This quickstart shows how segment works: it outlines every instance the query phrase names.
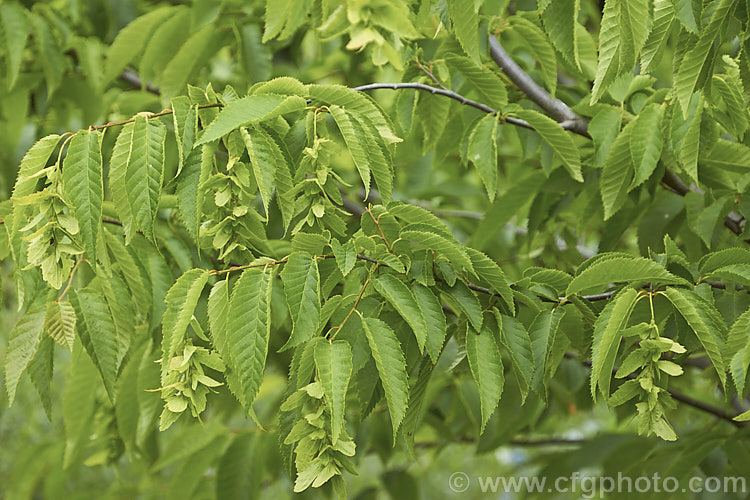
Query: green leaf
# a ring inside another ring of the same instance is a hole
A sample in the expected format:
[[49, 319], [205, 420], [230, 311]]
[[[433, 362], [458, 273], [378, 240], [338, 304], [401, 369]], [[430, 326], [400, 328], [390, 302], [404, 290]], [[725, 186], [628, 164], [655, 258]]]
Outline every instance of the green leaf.
[[[502, 111], [506, 107], [508, 102], [507, 93], [503, 80], [493, 72], [486, 67], [478, 65], [470, 58], [447, 53], [445, 60], [449, 67], [454, 70], [459, 72], [477, 92], [481, 98], [481, 102], [486, 104], [498, 111]], [[497, 117], [493, 118], [497, 123]]]
[[652, 27], [643, 49], [641, 56], [641, 73], [645, 73], [649, 71], [653, 65], [658, 63], [667, 40], [674, 24], [675, 14], [673, 0], [654, 0], [654, 10]]
[[453, 24], [453, 32], [464, 50], [476, 63], [480, 63], [479, 38], [478, 34], [479, 30], [478, 25], [479, 21], [474, 0], [448, 0], [448, 11]]
[[664, 142], [662, 132], [662, 121], [665, 107], [658, 104], [651, 104], [642, 110], [635, 120], [630, 133], [630, 143], [631, 155], [635, 168], [635, 175], [629, 190], [633, 189], [648, 179], [654, 172], [661, 154]]
[[366, 121], [373, 123], [387, 145], [403, 141], [394, 134], [393, 130], [384, 113], [376, 103], [368, 96], [363, 93], [341, 85], [308, 85], [309, 96], [314, 99], [318, 99], [330, 105], [337, 105], [349, 112], [355, 112], [365, 117]]
[[391, 418], [394, 439], [395, 443], [398, 428], [405, 415], [409, 397], [406, 364], [401, 346], [398, 339], [392, 329], [384, 322], [375, 318], [363, 318], [362, 323], [376, 366], [383, 387]]
[[626, 327], [640, 294], [632, 288], [626, 288], [608, 303], [600, 314], [594, 326], [594, 332], [592, 348], [592, 364], [590, 382], [592, 399], [596, 400], [596, 392], [597, 386], [605, 398], [609, 399], [610, 385], [612, 372], [622, 336], [622, 332]]
[[268, 217], [268, 209], [271, 199], [273, 191], [277, 158], [273, 154], [267, 141], [265, 135], [251, 133], [244, 127], [240, 129], [248, 154], [250, 158], [255, 178], [262, 200], [265, 213]]
[[79, 224], [82, 239], [85, 247], [85, 251], [91, 263], [95, 265], [97, 256], [96, 251], [101, 239], [101, 225], [103, 194], [102, 157], [100, 147], [100, 133], [96, 131], [87, 131], [83, 130], [76, 133], [71, 140], [63, 165], [63, 182], [65, 193], [68, 199], [75, 208], [75, 216]]
[[231, 102], [222, 108], [217, 117], [209, 124], [195, 145], [199, 145], [219, 139], [233, 130], [253, 123], [272, 119], [286, 113], [299, 111], [305, 108], [306, 102], [304, 98], [297, 96], [259, 95], [252, 95]]
[[424, 317], [414, 294], [404, 282], [392, 274], [383, 274], [372, 280], [373, 285], [379, 294], [385, 298], [410, 326], [414, 334], [421, 352], [423, 353], [428, 334], [428, 330]]
[[284, 289], [293, 324], [292, 332], [286, 344], [280, 349], [281, 351], [294, 347], [310, 339], [316, 333], [320, 315], [320, 277], [317, 263], [317, 259], [304, 252], [295, 252], [288, 257], [281, 274]]
[[487, 190], [488, 198], [493, 202], [496, 193], [498, 176], [497, 171], [498, 164], [497, 155], [497, 140], [496, 138], [498, 123], [497, 117], [493, 115], [488, 115], [478, 121], [469, 136], [468, 151], [467, 157], [475, 166]]
[[[687, 115], [689, 105], [697, 86], [700, 74], [704, 71], [704, 67], [709, 64], [709, 54], [716, 39], [722, 37], [724, 24], [736, 4], [735, 0], [718, 0], [708, 23], [701, 32], [697, 42], [683, 56], [678, 70], [674, 78], [674, 92], [683, 110], [683, 114]], [[683, 22], [682, 9], [677, 6], [677, 17]]]
[[7, 91], [12, 90], [18, 77], [23, 57], [23, 53], [29, 34], [29, 24], [23, 8], [18, 3], [12, 2], [5, 2], [0, 7], [0, 22], [5, 50], [5, 55], [7, 63]]
[[630, 0], [620, 2], [616, 0], [607, 0], [604, 6], [599, 37], [599, 58], [594, 85], [590, 101], [592, 105], [598, 101], [603, 94], [618, 76], [631, 72], [646, 41], [649, 33], [649, 0]]
[[315, 363], [320, 381], [324, 391], [327, 404], [331, 410], [332, 445], [336, 445], [340, 433], [344, 426], [345, 410], [345, 400], [350, 378], [352, 373], [352, 351], [348, 342], [342, 340], [331, 342], [321, 338], [315, 344], [314, 353]]
[[526, 399], [534, 376], [535, 368], [535, 362], [530, 335], [523, 325], [513, 317], [502, 315], [501, 316], [496, 309], [494, 311], [497, 322], [501, 325], [500, 338], [501, 342], [505, 347], [510, 356], [513, 368], [518, 381], [522, 399], [522, 404]]
[[192, 269], [181, 275], [166, 294], [165, 301], [167, 306], [162, 319], [162, 382], [169, 366], [170, 361], [174, 355], [181, 351], [185, 340], [185, 335], [204, 287], [208, 279], [208, 271], [201, 269]]
[[482, 252], [466, 246], [466, 250], [470, 257], [473, 265], [474, 270], [478, 277], [489, 285], [492, 290], [499, 295], [513, 315], [515, 313], [515, 305], [513, 292], [506, 276], [499, 266]]
[[37, 351], [28, 366], [27, 370], [32, 383], [39, 394], [42, 405], [47, 416], [51, 420], [52, 418], [52, 409], [51, 392], [50, 388], [52, 381], [54, 362], [54, 342], [51, 338], [43, 336], [38, 347]]
[[737, 283], [746, 287], [750, 286], [750, 264], [732, 264], [718, 268], [705, 275], [705, 279], [712, 280], [710, 279], [736, 283]]
[[9, 401], [9, 406], [13, 404], [19, 380], [34, 356], [39, 346], [42, 336], [46, 308], [44, 302], [37, 302], [19, 319], [10, 334], [5, 357], [5, 384]]
[[606, 158], [600, 181], [600, 189], [601, 197], [604, 208], [604, 220], [608, 220], [621, 209], [625, 201], [628, 189], [634, 182], [634, 174], [631, 144], [631, 134], [634, 129], [634, 122], [630, 123], [619, 133]]
[[685, 29], [692, 33], [698, 33], [699, 29], [693, 7], [694, 3], [692, 0], [672, 0], [676, 16]]
[[208, 24], [190, 36], [175, 54], [171, 57], [162, 74], [160, 90], [161, 95], [168, 98], [185, 92], [187, 84], [192, 73], [198, 68], [204, 64], [204, 60], [208, 54], [206, 49], [211, 49], [217, 30], [212, 24]]
[[55, 149], [61, 137], [56, 134], [51, 134], [35, 142], [31, 148], [25, 153], [20, 165], [16, 182], [13, 189], [12, 198], [19, 199], [28, 196], [34, 192], [39, 178], [39, 172], [46, 167], [47, 162]]
[[72, 351], [75, 338], [75, 331], [77, 319], [74, 308], [69, 301], [50, 301], [47, 305], [44, 323], [44, 331], [60, 345]]
[[481, 304], [475, 293], [461, 280], [456, 280], [455, 284], [451, 287], [445, 286], [443, 289], [453, 300], [460, 310], [467, 318], [470, 322], [473, 328], [477, 331], [481, 331], [483, 319], [482, 317]]
[[727, 328], [721, 316], [712, 305], [694, 291], [674, 288], [667, 288], [664, 293], [669, 300], [685, 320], [698, 338], [717, 372], [723, 388], [726, 386], [726, 366], [722, 356], [721, 349], [725, 341]]
[[725, 139], [719, 138], [714, 146], [709, 150], [708, 154], [702, 155], [699, 162], [703, 165], [721, 170], [727, 170], [731, 172], [736, 172], [743, 173], [747, 172], [750, 165], [750, 148], [740, 143], [729, 141]]
[[96, 404], [98, 384], [95, 364], [84, 353], [80, 343], [73, 353], [71, 360], [69, 373], [66, 379], [62, 400], [62, 413], [65, 432], [65, 445], [63, 457], [63, 468], [68, 468], [73, 464], [77, 462], [80, 455], [88, 443], [88, 439], [91, 434], [91, 423], [93, 419]]
[[227, 351], [221, 353], [228, 366], [236, 372], [241, 385], [241, 391], [237, 396], [242, 406], [249, 410], [257, 394], [263, 374], [267, 354], [270, 331], [270, 311], [271, 282], [274, 273], [261, 268], [251, 268], [244, 271], [236, 283], [232, 293], [227, 320]]
[[580, 0], [556, 0], [547, 3], [545, 6], [540, 5], [539, 9], [545, 30], [551, 41], [557, 50], [561, 53], [564, 58], [581, 70], [580, 57], [580, 42], [576, 33], [577, 20], [580, 9]]
[[497, 324], [494, 318], [489, 317], [484, 322], [484, 327], [480, 333], [471, 330], [466, 333], [466, 353], [471, 371], [479, 391], [482, 419], [479, 433], [483, 433], [489, 419], [497, 406], [502, 394], [504, 383], [504, 370], [496, 338], [498, 331]]
[[550, 118], [534, 110], [519, 110], [512, 113], [527, 122], [539, 133], [542, 138], [553, 150], [562, 161], [564, 166], [568, 171], [573, 179], [583, 183], [583, 178], [581, 172], [581, 163], [579, 151], [572, 139], [559, 124]]
[[115, 401], [115, 384], [119, 367], [117, 356], [118, 346], [118, 333], [113, 320], [111, 311], [103, 296], [100, 292], [86, 288], [70, 293], [71, 302], [75, 309], [79, 320], [77, 329], [83, 345], [100, 373], [110, 400]]
[[512, 28], [524, 42], [525, 46], [534, 56], [534, 60], [540, 64], [542, 77], [545, 84], [550, 94], [554, 97], [557, 86], [557, 61], [554, 49], [541, 28], [527, 19], [519, 16], [512, 16], [508, 19]]
[[340, 131], [364, 185], [365, 193], [365, 198], [369, 194], [371, 178], [371, 169], [365, 135], [364, 131], [359, 122], [351, 117], [341, 106], [331, 105], [329, 108], [331, 115], [334, 119]]
[[147, 275], [141, 274], [141, 268], [137, 260], [133, 249], [124, 245], [122, 237], [113, 234], [106, 229], [104, 232], [107, 246], [112, 253], [122, 273], [123, 277], [129, 288], [138, 310], [143, 316], [147, 316], [151, 309], [150, 291], [151, 285]]
[[201, 146], [190, 151], [184, 161], [182, 170], [177, 179], [176, 192], [178, 206], [183, 220], [188, 231], [195, 241], [198, 241], [200, 217], [200, 207], [205, 193], [199, 189], [202, 182], [209, 177], [211, 162], [211, 147]]
[[587, 267], [571, 281], [566, 291], [567, 296], [596, 287], [601, 287], [611, 283], [629, 283], [633, 284], [649, 282], [655, 286], [661, 284], [686, 284], [685, 280], [670, 273], [662, 266], [651, 260], [640, 257], [615, 257], [611, 258], [604, 258]]
[[[127, 207], [121, 215], [123, 221], [132, 214], [133, 228], [142, 231], [146, 238], [155, 241], [154, 226], [162, 185], [164, 165], [164, 146], [166, 130], [163, 124], [157, 119], [148, 119], [138, 114], [133, 125], [130, 151], [124, 176], [124, 185], [127, 198]], [[116, 200], [115, 202], [119, 214], [119, 208]]]
[[107, 83], [117, 77], [143, 50], [157, 26], [175, 11], [170, 7], [162, 7], [137, 18], [119, 31], [108, 50], [104, 68], [104, 79]]
[[532, 389], [546, 398], [546, 394], [549, 380], [551, 376], [553, 359], [552, 352], [558, 332], [559, 325], [565, 313], [564, 309], [558, 307], [551, 310], [543, 310], [537, 315], [529, 329], [529, 336], [533, 353], [534, 365], [533, 375], [531, 375], [530, 385]]
[[406, 226], [406, 230], [402, 230], [399, 238], [410, 241], [431, 249], [437, 253], [446, 257], [452, 266], [469, 272], [473, 272], [473, 267], [470, 259], [465, 249], [458, 243], [443, 236], [430, 232], [409, 229], [410, 226]]
[[331, 241], [331, 247], [338, 267], [344, 277], [348, 275], [355, 266], [357, 259], [356, 251], [353, 242], [349, 241], [342, 245], [337, 239], [333, 238]]
[[427, 329], [427, 334], [425, 346], [431, 360], [436, 363], [441, 353], [446, 333], [446, 319], [440, 302], [431, 290], [417, 283], [413, 283], [412, 288], [415, 298], [425, 322]]
[[722, 267], [735, 264], [750, 264], [750, 251], [741, 247], [734, 247], [707, 254], [702, 257], [699, 263], [698, 268], [701, 274], [701, 278], [710, 273]]

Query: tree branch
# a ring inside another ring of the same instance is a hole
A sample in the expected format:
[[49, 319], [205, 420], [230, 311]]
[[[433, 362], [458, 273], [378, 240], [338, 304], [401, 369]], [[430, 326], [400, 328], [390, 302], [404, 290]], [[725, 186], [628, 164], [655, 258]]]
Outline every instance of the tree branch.
[[119, 79], [135, 88], [140, 89], [145, 89], [146, 91], [156, 95], [160, 95], [160, 91], [158, 87], [154, 86], [152, 83], [148, 82], [144, 86], [142, 81], [139, 75], [132, 71], [126, 69], [119, 75]]
[[[591, 138], [587, 130], [588, 123], [586, 119], [580, 116], [559, 99], [554, 99], [545, 89], [540, 86], [525, 72], [518, 65], [503, 48], [494, 35], [489, 36], [490, 55], [493, 60], [510, 79], [526, 96], [558, 121], [562, 127], [587, 138]], [[684, 196], [691, 191], [690, 187], [686, 184], [673, 172], [667, 169], [660, 182], [678, 195]], [[745, 219], [735, 212], [731, 212], [725, 217], [724, 225], [737, 235], [741, 234], [744, 228]], [[746, 240], [749, 244], [750, 240]]]
[[494, 36], [489, 36], [490, 55], [493, 60], [510, 79], [523, 93], [560, 123], [562, 127], [590, 139], [587, 129], [588, 124], [586, 120], [578, 115], [562, 101], [554, 98], [544, 89], [533, 81], [529, 75], [521, 69], [513, 59], [506, 52]]

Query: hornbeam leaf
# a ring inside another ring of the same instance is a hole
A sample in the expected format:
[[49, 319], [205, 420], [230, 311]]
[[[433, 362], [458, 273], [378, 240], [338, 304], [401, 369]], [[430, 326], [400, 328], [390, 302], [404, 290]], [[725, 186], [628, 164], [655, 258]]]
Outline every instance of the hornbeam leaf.
[[573, 179], [583, 183], [583, 178], [581, 172], [581, 163], [579, 151], [572, 139], [560, 125], [550, 118], [534, 110], [519, 110], [514, 112], [515, 115], [529, 123], [540, 135], [545, 142], [551, 147], [562, 161], [564, 166], [568, 171]]
[[494, 201], [497, 188], [497, 180], [498, 176], [497, 171], [498, 166], [497, 151], [497, 140], [496, 136], [498, 124], [497, 116], [492, 115], [488, 115], [477, 122], [469, 136], [468, 149], [467, 157], [474, 164], [487, 191], [489, 200]]
[[194, 313], [198, 301], [209, 276], [208, 271], [201, 269], [192, 269], [181, 275], [166, 294], [165, 301], [167, 306], [162, 319], [162, 382], [164, 380], [171, 358], [180, 351], [185, 339], [185, 333]]
[[12, 90], [19, 74], [23, 56], [23, 51], [29, 36], [29, 25], [28, 20], [24, 11], [20, 4], [13, 2], [5, 2], [0, 7], [0, 22], [5, 50], [5, 55], [7, 63], [7, 91]]
[[534, 365], [533, 375], [530, 380], [530, 385], [533, 390], [540, 394], [546, 399], [547, 383], [551, 375], [553, 358], [551, 356], [560, 323], [566, 311], [561, 308], [556, 308], [551, 310], [544, 310], [537, 315], [529, 329], [529, 335], [533, 355]]
[[355, 266], [357, 260], [356, 249], [352, 241], [342, 245], [336, 238], [332, 238], [330, 243], [338, 267], [344, 277], [348, 275]]
[[536, 61], [540, 64], [542, 77], [545, 84], [550, 94], [554, 97], [557, 86], [557, 61], [555, 52], [544, 32], [540, 27], [525, 18], [518, 16], [512, 16], [508, 19], [513, 30], [524, 40], [527, 49], [531, 51]]
[[576, 31], [577, 20], [580, 9], [580, 0], [555, 0], [539, 6], [542, 21], [546, 32], [554, 46], [562, 55], [565, 59], [576, 66], [581, 70], [580, 57], [580, 43]]
[[271, 119], [286, 113], [302, 110], [306, 105], [306, 100], [298, 96], [283, 96], [282, 95], [251, 95], [228, 103], [206, 129], [195, 145], [200, 145], [220, 138], [239, 127], [262, 121]]
[[[229, 351], [227, 328], [227, 319], [229, 310], [230, 298], [229, 282], [226, 280], [220, 280], [212, 288], [210, 292], [207, 307], [209, 326], [212, 338], [213, 344], [217, 351], [228, 361]], [[239, 401], [242, 396], [242, 385], [237, 370], [232, 367], [227, 365], [225, 368], [225, 376], [228, 387]]]
[[[697, 86], [699, 78], [709, 60], [709, 54], [716, 39], [723, 36], [723, 26], [737, 2], [733, 0], [718, 0], [708, 23], [702, 30], [696, 43], [684, 54], [674, 79], [674, 92], [682, 108], [683, 115], [687, 116], [689, 105]], [[683, 21], [681, 14], [682, 10], [678, 8], [677, 13], [678, 18]], [[688, 4], [687, 8], [691, 8]]]
[[592, 350], [592, 365], [590, 379], [591, 397], [596, 400], [596, 388], [600, 389], [605, 398], [610, 398], [609, 390], [613, 368], [623, 331], [627, 325], [640, 293], [630, 287], [621, 292], [607, 304], [595, 323]]
[[374, 286], [378, 293], [386, 299], [410, 326], [416, 338], [420, 351], [423, 352], [428, 334], [427, 326], [424, 317], [414, 294], [405, 283], [395, 276], [391, 274], [384, 274], [372, 280]]
[[465, 248], [470, 257], [475, 271], [479, 278], [489, 284], [492, 290], [499, 295], [513, 315], [515, 313], [515, 308], [514, 295], [509, 282], [502, 270], [494, 261], [481, 252], [469, 247]]
[[496, 308], [494, 310], [495, 316], [497, 321], [501, 326], [500, 340], [508, 352], [510, 356], [512, 364], [519, 386], [523, 403], [526, 399], [532, 381], [534, 377], [535, 365], [534, 353], [530, 336], [524, 325], [511, 316], [500, 315]]
[[277, 167], [276, 158], [273, 154], [265, 135], [254, 130], [252, 132], [244, 127], [240, 129], [244, 143], [251, 161], [255, 179], [261, 196], [265, 213], [268, 217], [268, 209], [271, 199], [274, 187], [275, 171]]
[[395, 444], [398, 428], [405, 415], [408, 403], [409, 392], [405, 358], [399, 341], [392, 329], [384, 322], [375, 318], [363, 318], [362, 323], [376, 366], [383, 387], [391, 418], [394, 440]]
[[630, 133], [630, 143], [631, 155], [635, 168], [635, 175], [629, 190], [633, 189], [645, 181], [653, 174], [662, 151], [664, 140], [661, 131], [665, 106], [657, 104], [651, 104], [642, 110], [637, 117]]
[[337, 105], [348, 111], [353, 111], [365, 117], [367, 121], [373, 123], [383, 139], [388, 144], [397, 143], [403, 140], [395, 135], [390, 124], [381, 108], [368, 96], [362, 93], [340, 85], [309, 85], [308, 90], [311, 98], [321, 100], [330, 105]]
[[345, 400], [350, 378], [352, 373], [352, 351], [349, 343], [342, 340], [331, 342], [319, 338], [314, 347], [314, 356], [319, 378], [325, 394], [326, 401], [331, 410], [332, 445], [336, 445], [340, 433], [344, 425]]
[[496, 110], [500, 111], [506, 106], [508, 101], [505, 85], [501, 78], [484, 66], [479, 66], [469, 58], [451, 54], [445, 55], [445, 60], [449, 67], [461, 73], [464, 77], [477, 92], [485, 103]]
[[176, 194], [181, 216], [188, 231], [195, 241], [198, 241], [200, 218], [200, 208], [204, 193], [200, 188], [201, 183], [208, 178], [210, 172], [212, 149], [208, 146], [199, 146], [188, 153], [183, 163], [183, 168], [177, 179]]
[[134, 230], [134, 220], [128, 197], [126, 186], [127, 170], [130, 159], [133, 153], [133, 144], [134, 123], [127, 123], [122, 128], [117, 137], [110, 160], [109, 171], [109, 186], [112, 193], [112, 198], [114, 206], [122, 226], [127, 242], [131, 240]]
[[725, 139], [720, 138], [707, 154], [700, 157], [700, 163], [707, 166], [723, 170], [728, 170], [732, 172], [746, 173], [750, 167], [750, 148], [741, 143], [729, 141]]
[[427, 336], [425, 344], [426, 349], [432, 362], [436, 363], [441, 353], [446, 333], [446, 319], [440, 302], [433, 292], [428, 288], [415, 282], [411, 287], [427, 328]]
[[292, 332], [287, 342], [280, 350], [281, 351], [294, 347], [310, 339], [316, 333], [320, 315], [320, 277], [317, 263], [317, 259], [304, 252], [295, 252], [288, 257], [281, 274], [282, 281], [293, 324]]
[[750, 286], [750, 264], [731, 264], [714, 270], [707, 274], [704, 279], [712, 279], [741, 284], [746, 287]]
[[34, 356], [39, 346], [42, 335], [46, 308], [43, 302], [41, 303], [32, 304], [30, 309], [19, 319], [10, 334], [5, 357], [5, 382], [10, 406], [13, 404], [19, 380]]
[[615, 257], [603, 259], [587, 267], [580, 274], [573, 278], [566, 291], [566, 295], [571, 295], [591, 288], [604, 286], [611, 283], [642, 283], [649, 282], [653, 285], [662, 284], [687, 284], [686, 280], [670, 273], [662, 266], [651, 260], [640, 257]]
[[100, 386], [97, 380], [96, 368], [90, 357], [85, 354], [79, 343], [72, 355], [70, 370], [66, 380], [62, 398], [62, 414], [65, 433], [65, 446], [63, 456], [63, 468], [68, 468], [71, 464], [76, 463], [83, 449], [88, 443], [88, 438], [91, 434], [91, 422], [93, 418], [97, 399], [97, 390]]
[[96, 251], [101, 239], [101, 226], [103, 195], [102, 158], [100, 147], [101, 134], [97, 131], [87, 131], [83, 130], [76, 133], [71, 140], [63, 165], [63, 184], [66, 196], [74, 208], [75, 216], [79, 224], [81, 236], [85, 247], [85, 251], [93, 266], [96, 262]]
[[241, 392], [237, 395], [240, 402], [246, 410], [250, 411], [262, 379], [267, 354], [270, 331], [270, 300], [273, 272], [260, 268], [249, 268], [243, 272], [233, 288], [227, 319], [227, 350], [221, 353], [227, 365], [236, 371], [241, 387]]
[[474, 0], [448, 0], [448, 11], [453, 24], [453, 31], [461, 46], [468, 55], [476, 62], [480, 62], [479, 38], [478, 36], [479, 30], [478, 26], [479, 20]]
[[645, 73], [651, 69], [651, 66], [659, 62], [661, 52], [668, 38], [674, 24], [675, 17], [675, 13], [673, 0], [654, 0], [654, 9], [652, 29], [645, 43], [641, 57], [641, 73]]
[[724, 360], [731, 360], [729, 368], [739, 396], [743, 396], [744, 394], [748, 370], [750, 363], [750, 351], [748, 347], [750, 336], [750, 309], [748, 309], [735, 320], [729, 332], [723, 356]]
[[364, 185], [365, 193], [365, 199], [369, 194], [371, 179], [371, 170], [370, 159], [366, 142], [365, 132], [358, 120], [352, 118], [342, 107], [332, 104], [329, 108], [330, 112], [336, 123], [350, 153]]
[[727, 328], [721, 315], [714, 306], [692, 290], [679, 289], [669, 287], [664, 293], [673, 305], [686, 321], [701, 343], [718, 374], [723, 387], [726, 387], [726, 372], [727, 368], [720, 349], [725, 343]]
[[137, 18], [119, 31], [108, 50], [104, 68], [104, 79], [107, 83], [117, 77], [127, 66], [144, 48], [153, 32], [167, 16], [173, 13], [173, 7], [164, 7], [153, 11]]
[[118, 333], [110, 309], [101, 293], [95, 290], [87, 288], [70, 292], [70, 298], [79, 320], [77, 329], [83, 345], [101, 375], [106, 390], [110, 400], [115, 401], [115, 385], [119, 366], [117, 358], [118, 344]]
[[435, 233], [418, 230], [409, 229], [410, 226], [406, 226], [406, 230], [402, 230], [400, 234], [400, 238], [413, 242], [431, 249], [437, 253], [446, 257], [453, 266], [461, 270], [465, 270], [473, 273], [473, 267], [470, 259], [467, 253], [463, 247], [453, 239], [449, 239], [445, 237]]
[[52, 380], [54, 365], [54, 341], [48, 337], [42, 336], [38, 349], [28, 366], [27, 370], [32, 383], [40, 397], [45, 412], [50, 420], [52, 417], [52, 404], [50, 387]]
[[69, 301], [50, 301], [47, 305], [44, 323], [44, 331], [60, 345], [67, 348], [72, 351], [75, 338], [75, 331], [77, 319], [74, 308]]
[[634, 174], [631, 143], [631, 134], [634, 129], [634, 122], [630, 122], [617, 136], [606, 158], [600, 182], [600, 190], [604, 211], [604, 221], [609, 219], [625, 204], [628, 187], [634, 185]]
[[466, 316], [476, 331], [481, 331], [482, 324], [483, 320], [480, 301], [474, 292], [461, 280], [457, 280], [452, 287], [445, 286], [443, 289], [449, 297], [453, 299], [461, 312]]
[[164, 166], [164, 147], [166, 128], [158, 119], [148, 119], [138, 114], [133, 124], [132, 143], [126, 169], [124, 181], [128, 209], [124, 212], [126, 216], [129, 208], [135, 228], [141, 231], [151, 241], [155, 240], [154, 227], [162, 185]]
[[214, 38], [217, 31], [213, 24], [208, 24], [191, 35], [169, 61], [163, 71], [161, 78], [160, 92], [162, 96], [171, 97], [185, 92], [190, 75], [203, 64], [208, 51], [212, 48]]
[[502, 394], [504, 383], [504, 369], [496, 338], [499, 334], [498, 324], [493, 317], [488, 316], [483, 323], [481, 334], [469, 329], [466, 335], [466, 353], [471, 371], [479, 392], [482, 418], [480, 433], [483, 433], [489, 419], [497, 406]]

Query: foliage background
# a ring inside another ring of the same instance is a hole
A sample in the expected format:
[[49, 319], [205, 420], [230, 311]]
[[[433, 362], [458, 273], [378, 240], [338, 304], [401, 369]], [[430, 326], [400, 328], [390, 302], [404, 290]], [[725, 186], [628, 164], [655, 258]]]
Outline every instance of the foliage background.
[[[5, 87], [0, 103], [0, 200], [8, 200], [23, 154], [41, 137], [127, 119], [141, 111], [160, 112], [188, 83], [204, 89], [209, 82], [219, 93], [229, 84], [242, 96], [252, 84], [287, 75], [306, 83], [358, 86], [376, 82], [434, 82], [420, 66], [433, 72], [437, 79], [481, 102], [503, 98], [473, 86], [450, 53], [481, 63], [506, 90], [511, 111], [539, 110], [491, 61], [485, 34], [498, 31], [504, 47], [534, 79], [587, 118], [600, 117], [589, 130], [594, 140], [572, 137], [583, 163], [584, 184], [537, 133], [504, 123], [496, 135], [499, 163], [496, 198], [488, 200], [487, 179], [467, 159], [465, 135], [482, 113], [444, 97], [421, 94], [415, 114], [410, 113], [415, 90], [377, 90], [371, 94], [392, 119], [404, 142], [394, 150], [394, 198], [427, 207], [446, 222], [457, 238], [489, 254], [532, 307], [519, 309], [519, 320], [528, 327], [543, 304], [534, 296], [558, 297], [554, 280], [529, 280], [531, 267], [573, 272], [587, 257], [612, 250], [652, 258], [667, 266], [671, 237], [691, 269], [709, 252], [742, 245], [748, 229], [726, 230], [749, 210], [742, 196], [747, 185], [745, 149], [732, 149], [734, 170], [719, 173], [710, 145], [719, 139], [747, 145], [747, 78], [741, 79], [739, 107], [705, 81], [706, 107], [694, 160], [662, 154], [642, 186], [629, 195], [618, 192], [602, 203], [601, 178], [607, 178], [605, 158], [620, 129], [619, 115], [634, 119], [648, 101], [664, 102], [684, 46], [709, 22], [712, 11], [731, 2], [671, 2], [679, 14], [649, 69], [653, 79], [635, 75], [625, 60], [602, 97], [606, 110], [589, 103], [592, 82], [601, 78], [601, 2], [477, 1], [475, 43], [469, 44], [471, 32], [457, 28], [452, 6], [467, 2], [347, 2], [347, 7], [371, 15], [320, 29], [319, 2], [299, 2], [314, 13], [263, 41], [269, 20], [265, 2], [221, 1], [168, 2], [81, 0], [14, 2], [3, 0], [0, 13], [23, 9], [33, 36], [20, 47], [5, 18], [0, 64]], [[533, 474], [555, 477], [577, 470], [590, 474], [643, 473], [748, 477], [750, 454], [745, 428], [684, 404], [667, 414], [680, 439], [673, 443], [640, 435], [633, 408], [610, 410], [602, 400], [591, 403], [587, 367], [574, 358], [561, 359], [556, 374], [547, 381], [548, 401], [533, 393], [524, 407], [506, 358], [506, 385], [499, 406], [480, 437], [481, 405], [467, 361], [451, 367], [463, 346], [452, 342], [441, 360], [441, 374], [431, 384], [434, 409], [424, 417], [413, 458], [402, 441], [392, 448], [391, 423], [383, 405], [356, 427], [358, 476], [344, 474], [350, 496], [357, 498], [442, 498], [448, 496], [448, 475], [460, 470], [479, 475]], [[63, 409], [72, 356], [84, 356], [83, 351], [55, 348], [48, 417], [29, 377], [21, 379], [12, 408], [0, 404], [0, 478], [6, 498], [178, 497], [265, 498], [290, 496], [295, 479], [285, 473], [274, 427], [285, 392], [290, 353], [271, 354], [254, 409], [269, 431], [260, 430], [224, 388], [211, 398], [204, 425], [185, 417], [164, 432], [148, 431], [140, 454], [128, 453], [118, 431], [115, 413], [93, 368], [95, 404], [79, 435], [71, 436], [72, 417]], [[108, 46], [130, 21], [164, 7], [173, 7], [162, 21], [173, 29], [143, 55], [132, 61], [133, 72], [108, 57]], [[166, 288], [191, 267], [219, 268], [203, 255], [163, 211], [157, 235], [167, 274]], [[733, 16], [710, 54], [718, 74], [748, 73], [744, 53], [748, 3], [731, 1]], [[742, 396], [723, 398], [712, 367], [685, 365], [687, 371], [668, 385], [731, 416], [746, 408]], [[0, 342], [5, 350], [18, 313], [17, 278], [6, 241], [0, 239], [3, 297]], [[712, 296], [727, 328], [750, 306], [746, 292], [733, 289], [749, 275], [725, 275], [726, 292], [697, 289], [704, 297]], [[357, 170], [344, 147], [331, 157], [331, 167], [350, 183], [346, 202], [355, 207], [365, 196]], [[561, 327], [583, 359], [590, 357], [587, 342], [576, 335], [592, 335], [582, 316], [570, 313]], [[656, 9], [666, 2], [628, 1], [609, 3], [632, 6], [636, 13], [618, 13], [631, 22], [645, 12], [651, 30]], [[283, 345], [292, 324], [285, 311], [274, 317], [282, 327], [271, 339], [270, 354]], [[668, 310], [657, 319], [670, 335], [689, 328]], [[165, 180], [173, 177], [178, 167], [176, 142], [169, 136]], [[407, 6], [420, 33], [404, 25], [393, 5]], [[526, 22], [543, 30], [543, 45], [529, 45]], [[569, 47], [568, 33], [554, 30], [568, 21], [580, 45]], [[309, 498], [333, 496], [331, 486], [302, 492]], [[268, 3], [275, 8], [292, 16], [291, 0]], [[689, 134], [689, 123], [671, 132], [674, 142]], [[117, 132], [104, 134], [103, 151], [113, 148]], [[683, 181], [668, 183], [666, 167], [679, 171]], [[140, 87], [140, 81], [160, 86], [161, 95]], [[738, 69], [719, 57], [725, 53], [739, 60]], [[154, 315], [148, 328], [158, 333], [160, 315]], [[674, 194], [692, 183], [701, 189]], [[694, 338], [689, 347], [700, 354], [701, 346]], [[482, 497], [474, 488], [462, 497]], [[614, 109], [617, 125], [607, 125]], [[597, 315], [604, 304], [591, 302]], [[323, 2], [333, 11], [338, 2]]]

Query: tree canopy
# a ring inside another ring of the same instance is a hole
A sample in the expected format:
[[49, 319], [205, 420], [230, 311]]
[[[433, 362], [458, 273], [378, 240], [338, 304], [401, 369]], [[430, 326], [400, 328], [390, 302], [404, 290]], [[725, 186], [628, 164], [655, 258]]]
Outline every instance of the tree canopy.
[[[750, 2], [739, 0], [362, 0], [4, 1], [0, 1], [0, 246], [2, 308], [3, 390], [11, 407], [0, 408], [0, 477], [8, 498], [270, 498], [301, 493], [309, 498], [441, 498], [459, 492], [448, 478], [465, 469], [472, 477], [527, 474], [550, 479], [582, 471], [594, 476], [742, 477], [749, 478], [750, 242], [750, 133]], [[472, 482], [467, 498], [485, 494]]]

